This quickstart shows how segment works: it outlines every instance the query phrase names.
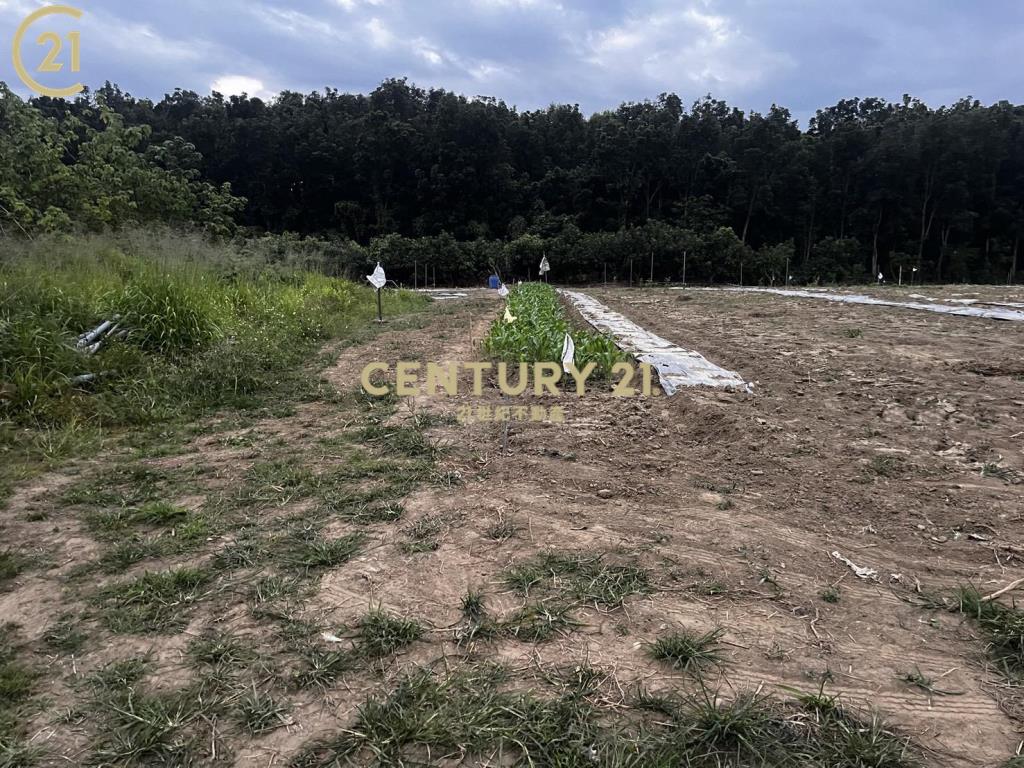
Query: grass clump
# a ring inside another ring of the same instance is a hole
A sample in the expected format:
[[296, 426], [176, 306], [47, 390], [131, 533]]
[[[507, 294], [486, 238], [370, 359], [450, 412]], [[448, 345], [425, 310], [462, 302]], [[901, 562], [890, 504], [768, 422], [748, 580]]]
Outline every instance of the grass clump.
[[455, 631], [455, 639], [457, 643], [462, 644], [491, 638], [498, 634], [500, 628], [496, 621], [490, 616], [487, 610], [483, 594], [471, 589], [461, 600], [461, 611], [463, 618], [463, 622]]
[[719, 641], [724, 631], [719, 628], [701, 634], [682, 630], [659, 638], [648, 647], [649, 655], [656, 660], [667, 663], [673, 668], [683, 672], [692, 673], [699, 676], [703, 670], [710, 666], [719, 666], [723, 663]]
[[250, 592], [251, 601], [254, 607], [259, 607], [292, 595], [298, 590], [299, 585], [297, 581], [275, 574], [271, 574], [261, 578], [254, 583]]
[[12, 625], [0, 626], [0, 765], [13, 766], [30, 765], [34, 760], [37, 751], [25, 745], [26, 710], [35, 691], [40, 672], [22, 659], [22, 649], [15, 636], [16, 627]]
[[821, 599], [825, 602], [832, 604], [838, 603], [841, 596], [838, 586], [831, 585], [823, 589], [820, 595]]
[[820, 765], [847, 766], [854, 768], [917, 768], [922, 764], [909, 738], [898, 734], [887, 726], [880, 716], [874, 713], [864, 717], [842, 705], [838, 696], [824, 693], [824, 683], [815, 693], [802, 693], [796, 690], [795, 715], [792, 720], [807, 729], [805, 738], [808, 743], [808, 752], [818, 760]]
[[93, 707], [100, 721], [93, 750], [87, 761], [91, 764], [129, 766], [158, 765], [192, 765], [198, 762], [200, 745], [199, 731], [202, 727], [202, 716], [221, 704], [218, 699], [204, 697], [191, 687], [178, 691], [156, 694], [149, 692], [144, 685], [144, 679], [151, 670], [149, 659], [135, 658], [112, 663], [91, 678]]
[[208, 632], [194, 639], [190, 644], [188, 650], [189, 657], [197, 664], [210, 667], [226, 667], [234, 669], [240, 669], [249, 667], [259, 659], [259, 653], [239, 637], [231, 634], [218, 632]]
[[533, 643], [541, 643], [549, 640], [556, 635], [566, 635], [580, 624], [570, 616], [571, 607], [557, 603], [544, 603], [538, 602], [528, 604], [514, 613], [501, 625], [503, 630], [518, 640]]
[[77, 654], [81, 650], [88, 638], [86, 634], [81, 630], [79, 625], [72, 621], [66, 615], [62, 620], [50, 628], [43, 637], [46, 646], [56, 652], [69, 655]]
[[338, 516], [343, 519], [359, 525], [368, 525], [376, 523], [389, 523], [396, 522], [404, 517], [406, 511], [403, 505], [396, 502], [387, 501], [379, 503], [365, 504], [346, 507]]
[[499, 756], [502, 765], [572, 768], [594, 765], [621, 768], [736, 768], [743, 766], [771, 766], [775, 768], [804, 768], [823, 765], [832, 768], [913, 768], [920, 764], [908, 741], [887, 730], [879, 720], [862, 721], [839, 708], [829, 713], [759, 695], [741, 693], [727, 701], [708, 691], [683, 699], [647, 697], [628, 711], [604, 705], [596, 694], [601, 675], [583, 667], [548, 686], [525, 693], [508, 689], [507, 673], [498, 666], [466, 667], [442, 679], [423, 669], [404, 677], [388, 695], [369, 698], [360, 708], [354, 724], [335, 737], [311, 743], [292, 765], [313, 768], [341, 765], [386, 766], [427, 764], [445, 764], [449, 761], [465, 764], [489, 763]]
[[981, 594], [972, 587], [963, 587], [958, 590], [956, 597], [956, 606], [960, 612], [974, 620], [987, 638], [989, 655], [1006, 676], [1017, 681], [1024, 680], [1024, 612], [1004, 605], [992, 600], [983, 600]]
[[110, 662], [88, 678], [88, 683], [93, 689], [97, 697], [110, 695], [133, 686], [141, 681], [151, 670], [151, 660], [147, 657], [136, 657]]
[[6, 583], [13, 580], [29, 566], [29, 559], [20, 553], [8, 549], [0, 552], [0, 589], [2, 589]]
[[425, 516], [403, 530], [406, 540], [400, 545], [403, 552], [407, 554], [412, 554], [436, 551], [440, 546], [439, 536], [445, 529], [448, 523], [447, 518], [442, 514]]
[[258, 690], [254, 684], [250, 690], [238, 700], [237, 709], [239, 718], [249, 733], [253, 735], [260, 735], [292, 724], [292, 719], [288, 714], [291, 708], [285, 703], [275, 698], [271, 694]]
[[202, 589], [207, 586], [211, 578], [208, 571], [188, 567], [160, 572], [148, 572], [138, 578], [125, 583], [112, 585], [100, 591], [98, 597], [101, 604], [101, 617], [108, 629], [119, 634], [170, 633], [181, 629], [188, 624], [188, 613], [203, 596]]
[[420, 458], [433, 458], [437, 452], [436, 447], [428, 441], [421, 429], [411, 426], [386, 426], [378, 424], [370, 424], [361, 430], [358, 437], [362, 442], [373, 445], [385, 454], [394, 455], [415, 459]]
[[361, 620], [356, 643], [356, 652], [363, 657], [378, 658], [391, 655], [423, 637], [423, 627], [415, 621], [392, 616], [379, 609], [371, 612]]
[[245, 474], [246, 485], [239, 492], [238, 501], [281, 506], [293, 501], [311, 496], [316, 491], [317, 479], [311, 470], [303, 465], [296, 459], [285, 459], [268, 462], [256, 463]]
[[490, 356], [510, 363], [525, 362], [548, 362], [561, 364], [561, 356], [565, 334], [570, 332], [575, 343], [575, 360], [577, 368], [581, 370], [592, 361], [596, 366], [594, 377], [609, 377], [614, 364], [629, 360], [610, 337], [572, 327], [557, 293], [553, 287], [539, 283], [529, 283], [513, 289], [508, 298], [509, 309], [516, 321], [508, 324], [503, 318], [496, 319], [484, 341], [484, 348]]
[[102, 513], [86, 518], [93, 532], [111, 534], [118, 533], [141, 521], [135, 517], [141, 507], [166, 495], [172, 479], [167, 472], [138, 463], [127, 463], [100, 472], [72, 485], [63, 495], [62, 500], [67, 505], [101, 508], [114, 508], [114, 512]]
[[490, 540], [500, 542], [505, 541], [516, 536], [519, 531], [519, 529], [514, 520], [499, 513], [494, 523], [485, 531], [484, 535]]
[[158, 537], [146, 538], [132, 537], [114, 546], [104, 553], [99, 562], [100, 568], [109, 573], [116, 573], [144, 560], [159, 557], [165, 554], [164, 540]]
[[131, 521], [154, 526], [166, 526], [170, 527], [182, 524], [189, 518], [189, 511], [164, 501], [154, 501], [143, 504], [131, 517]]
[[364, 667], [368, 661], [378, 660], [394, 654], [420, 639], [423, 634], [423, 627], [416, 621], [393, 616], [378, 608], [369, 613], [361, 619], [354, 635], [352, 647], [327, 650], [309, 645], [309, 638], [319, 634], [319, 628], [304, 627], [299, 641], [303, 667], [295, 679], [296, 686], [301, 689], [312, 687], [326, 688], [347, 672]]
[[356, 667], [358, 660], [354, 654], [347, 650], [325, 651], [318, 649], [311, 649], [303, 655], [304, 668], [296, 675], [295, 683], [298, 688], [303, 689], [313, 687], [326, 688], [341, 676]]
[[334, 539], [326, 539], [316, 526], [305, 525], [296, 528], [278, 541], [276, 547], [277, 558], [283, 565], [300, 571], [307, 575], [343, 564], [352, 558], [362, 547], [366, 540], [365, 534], [359, 532], [353, 533]]
[[886, 478], [896, 478], [903, 474], [905, 466], [905, 461], [902, 457], [882, 455], [877, 455], [872, 457], [868, 465], [868, 469], [875, 475]]
[[769, 697], [756, 694], [741, 694], [731, 701], [722, 701], [715, 695], [703, 688], [699, 695], [685, 702], [677, 717], [682, 727], [681, 738], [688, 751], [695, 755], [715, 756], [716, 761], [726, 758], [733, 765], [770, 765], [785, 764], [792, 753], [799, 751], [797, 734], [773, 706]]
[[111, 765], [189, 765], [196, 763], [197, 737], [187, 728], [199, 718], [199, 702], [172, 695], [137, 695], [133, 692], [123, 696], [108, 712], [110, 716], [92, 758], [96, 763]]
[[506, 583], [521, 594], [528, 595], [534, 590], [544, 590], [556, 592], [584, 603], [613, 607], [619, 606], [628, 595], [649, 593], [652, 589], [648, 573], [643, 569], [631, 564], [606, 563], [604, 556], [581, 553], [567, 554], [547, 552], [527, 562], [508, 568], [504, 575]]

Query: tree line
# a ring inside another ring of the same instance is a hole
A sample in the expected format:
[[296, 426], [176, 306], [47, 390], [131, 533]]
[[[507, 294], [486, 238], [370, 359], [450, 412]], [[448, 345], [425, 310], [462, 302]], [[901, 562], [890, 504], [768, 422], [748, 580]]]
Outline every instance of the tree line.
[[[472, 98], [389, 79], [369, 94], [283, 92], [274, 100], [177, 90], [157, 102], [136, 98], [111, 84], [70, 101], [38, 97], [25, 104], [5, 89], [0, 109], [1, 149], [16, 161], [0, 172], [0, 225], [25, 229], [113, 226], [130, 219], [190, 220], [223, 237], [237, 224], [244, 233], [293, 233], [322, 244], [338, 271], [355, 270], [380, 257], [408, 282], [426, 266], [445, 282], [479, 276], [494, 267], [524, 278], [546, 252], [557, 280], [569, 280], [646, 278], [688, 280], [760, 283], [864, 280], [915, 268], [923, 280], [1002, 282], [1015, 279], [1024, 223], [1024, 107], [1004, 102], [986, 106], [968, 98], [935, 110], [908, 95], [898, 103], [859, 97], [819, 110], [803, 131], [785, 108], [774, 106], [765, 114], [742, 111], [708, 95], [688, 107], [673, 93], [588, 116], [570, 104], [522, 112], [494, 98]], [[23, 167], [44, 169], [26, 182]], [[70, 187], [51, 179], [73, 177]]]

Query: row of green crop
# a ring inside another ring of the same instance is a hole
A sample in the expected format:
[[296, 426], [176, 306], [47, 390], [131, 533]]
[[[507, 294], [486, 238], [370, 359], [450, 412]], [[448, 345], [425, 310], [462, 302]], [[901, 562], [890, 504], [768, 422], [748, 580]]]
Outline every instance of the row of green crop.
[[509, 322], [502, 316], [494, 322], [484, 343], [486, 352], [494, 357], [507, 362], [561, 362], [565, 333], [570, 333], [575, 344], [575, 365], [582, 370], [588, 363], [595, 363], [597, 377], [608, 377], [614, 364], [628, 359], [608, 336], [573, 327], [555, 289], [543, 283], [528, 283], [513, 289], [509, 295], [508, 308], [515, 321]]
[[[371, 319], [376, 307], [372, 289], [303, 271], [276, 277], [230, 275], [208, 264], [187, 257], [156, 260], [95, 240], [66, 245], [60, 254], [27, 251], [0, 263], [0, 425], [57, 426], [77, 421], [108, 425], [141, 424], [215, 407], [241, 405], [293, 373], [322, 340], [339, 334], [346, 326]], [[74, 348], [77, 336], [116, 316], [126, 334], [105, 344], [96, 355], [87, 355]], [[388, 298], [391, 311], [402, 311], [424, 304], [426, 300], [405, 292], [392, 292]], [[87, 384], [76, 383], [76, 378], [89, 375], [96, 377]]]

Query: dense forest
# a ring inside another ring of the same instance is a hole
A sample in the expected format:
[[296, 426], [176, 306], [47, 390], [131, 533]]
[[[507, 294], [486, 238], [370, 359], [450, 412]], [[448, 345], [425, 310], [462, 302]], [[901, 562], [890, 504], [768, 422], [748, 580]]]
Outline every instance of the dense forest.
[[402, 80], [387, 80], [369, 95], [282, 92], [273, 102], [179, 90], [157, 102], [135, 98], [111, 84], [70, 101], [39, 98], [23, 102], [5, 87], [0, 98], [0, 224], [7, 233], [115, 227], [131, 222], [191, 223], [219, 237], [278, 234], [317, 243], [332, 270], [353, 271], [379, 259], [403, 282], [428, 267], [440, 282], [475, 279], [493, 267], [526, 278], [546, 252], [556, 280], [614, 279], [655, 278], [693, 281], [782, 282], [788, 269], [795, 282], [854, 281], [916, 268], [919, 281], [1007, 281], [1015, 278], [1024, 224], [1024, 107], [1002, 102], [988, 107], [968, 98], [936, 110], [909, 96], [896, 104], [873, 98], [845, 100], [819, 111], [803, 132], [785, 108], [747, 113], [707, 96], [688, 107], [673, 93], [586, 117], [576, 106], [554, 105], [539, 111], [519, 111], [494, 98], [467, 98], [442, 90], [422, 90]]

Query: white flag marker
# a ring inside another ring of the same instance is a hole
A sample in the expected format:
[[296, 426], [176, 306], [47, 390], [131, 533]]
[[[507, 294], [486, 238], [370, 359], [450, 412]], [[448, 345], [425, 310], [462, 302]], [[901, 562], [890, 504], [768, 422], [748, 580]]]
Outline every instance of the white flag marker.
[[510, 293], [509, 289], [503, 283], [498, 290], [498, 295], [502, 298], [507, 298]]
[[542, 276], [551, 271], [550, 265], [546, 256], [543, 256], [540, 265], [539, 270], [539, 274]]
[[386, 283], [386, 279], [384, 270], [379, 262], [378, 262], [372, 275], [367, 276], [367, 280], [378, 290], [382, 289]]
[[571, 367], [574, 366], [575, 346], [574, 342], [570, 335], [566, 332], [563, 344], [562, 357], [562, 365], [565, 373], [570, 373]]
[[506, 306], [504, 314], [504, 320], [507, 324], [511, 324], [515, 322], [516, 317], [511, 314], [509, 307]]

